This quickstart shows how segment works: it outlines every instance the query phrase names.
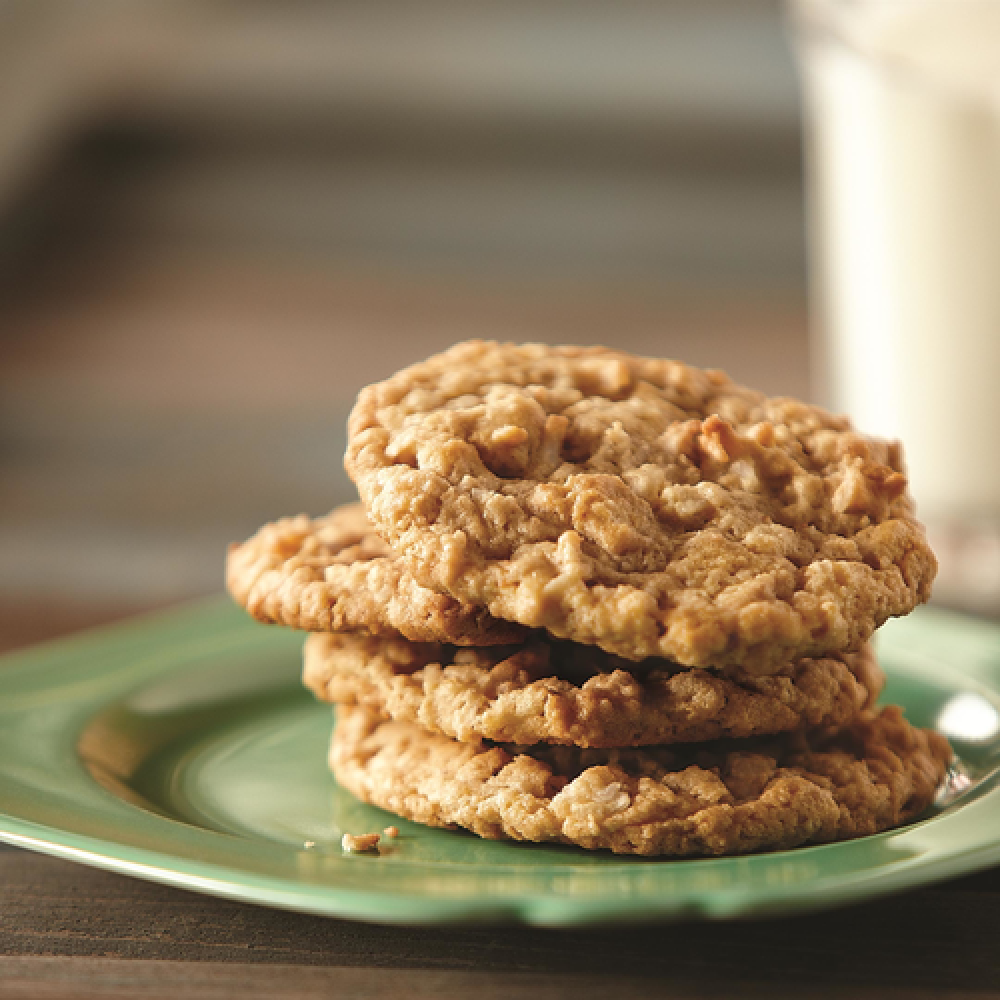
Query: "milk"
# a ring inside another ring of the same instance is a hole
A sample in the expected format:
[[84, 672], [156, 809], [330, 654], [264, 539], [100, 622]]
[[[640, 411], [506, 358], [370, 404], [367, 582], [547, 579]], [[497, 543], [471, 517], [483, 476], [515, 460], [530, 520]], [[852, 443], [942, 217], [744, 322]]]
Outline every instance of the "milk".
[[[911, 486], [921, 515], [935, 531], [944, 550], [965, 547], [976, 566], [945, 566], [943, 585], [977, 587], [981, 598], [1000, 599], [1000, 550], [990, 539], [1000, 539], [1000, 0], [869, 0], [865, 3], [804, 0], [795, 7], [802, 28], [800, 49], [807, 100], [813, 290], [820, 330], [818, 355], [827, 404], [850, 414], [864, 431], [904, 441]], [[985, 544], [995, 565], [983, 566]]]

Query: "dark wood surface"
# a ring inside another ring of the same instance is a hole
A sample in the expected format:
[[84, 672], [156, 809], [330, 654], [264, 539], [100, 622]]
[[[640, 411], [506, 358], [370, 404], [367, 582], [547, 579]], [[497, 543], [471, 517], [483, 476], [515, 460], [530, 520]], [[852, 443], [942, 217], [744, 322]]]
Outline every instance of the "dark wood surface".
[[738, 994], [775, 997], [1000, 997], [1000, 869], [872, 903], [806, 917], [719, 924], [688, 924], [577, 931], [485, 926], [419, 928], [380, 926], [308, 916], [218, 900], [10, 848], [0, 849], [0, 996], [143, 996], [231, 997], [253, 990], [275, 997], [447, 996], [452, 997], [711, 997]]

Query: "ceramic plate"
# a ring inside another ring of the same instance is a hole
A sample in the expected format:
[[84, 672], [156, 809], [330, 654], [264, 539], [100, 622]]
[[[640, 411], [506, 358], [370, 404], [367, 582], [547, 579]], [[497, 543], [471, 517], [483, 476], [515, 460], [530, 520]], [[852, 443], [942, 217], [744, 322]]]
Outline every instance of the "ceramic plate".
[[[810, 910], [850, 902], [960, 874], [1000, 861], [1000, 795], [992, 771], [1000, 762], [1000, 628], [927, 608], [881, 630], [880, 653], [891, 680], [885, 698], [900, 702], [917, 725], [936, 725], [950, 734], [962, 765], [951, 778], [954, 798], [903, 830], [843, 843], [739, 858], [677, 861], [623, 858], [569, 848], [483, 841], [469, 834], [422, 828], [361, 804], [336, 786], [325, 765], [332, 714], [298, 686], [301, 635], [256, 625], [221, 599], [0, 657], [0, 838], [14, 844], [116, 871], [221, 896], [319, 914], [399, 923], [432, 923], [474, 919], [565, 926], [629, 920], [719, 918]], [[379, 830], [391, 822], [401, 836], [381, 855], [348, 855], [340, 850], [341, 833]]]

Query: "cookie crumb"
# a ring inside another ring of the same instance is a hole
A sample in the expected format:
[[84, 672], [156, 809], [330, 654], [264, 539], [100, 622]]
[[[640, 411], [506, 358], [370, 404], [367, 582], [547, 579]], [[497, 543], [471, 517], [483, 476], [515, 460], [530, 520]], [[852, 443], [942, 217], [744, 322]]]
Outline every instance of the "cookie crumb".
[[383, 831], [383, 835], [388, 839], [396, 839], [399, 835], [399, 829], [395, 826], [387, 826]]
[[345, 832], [342, 838], [341, 845], [343, 850], [349, 853], [355, 853], [371, 851], [377, 848], [380, 838], [379, 833], [369, 833], [356, 836]]

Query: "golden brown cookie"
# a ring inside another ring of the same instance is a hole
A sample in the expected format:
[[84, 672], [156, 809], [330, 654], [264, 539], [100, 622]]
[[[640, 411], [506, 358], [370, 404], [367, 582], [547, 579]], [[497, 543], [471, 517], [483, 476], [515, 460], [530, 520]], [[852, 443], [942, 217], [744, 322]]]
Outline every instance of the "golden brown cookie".
[[309, 636], [304, 650], [304, 682], [321, 700], [359, 705], [392, 719], [416, 723], [427, 730], [464, 741], [483, 739], [527, 745], [542, 742], [590, 747], [620, 747], [744, 737], [818, 726], [841, 727], [873, 703], [885, 682], [869, 644], [856, 654], [798, 661], [775, 674], [757, 678], [735, 670], [723, 676], [704, 669], [679, 667], [666, 661], [645, 661], [640, 667], [598, 649], [536, 636], [524, 645], [472, 648], [410, 642], [401, 638], [343, 633]]
[[725, 375], [672, 362], [639, 358], [608, 349], [467, 342], [363, 390], [350, 419], [346, 463], [377, 531], [395, 547], [420, 583], [514, 621], [636, 660], [658, 655], [690, 666], [729, 667], [766, 674], [797, 658], [857, 649], [888, 616], [904, 614], [927, 598], [936, 565], [907, 493], [900, 446], [863, 437], [843, 418], [794, 400], [770, 398], [732, 383]]
[[232, 596], [258, 621], [317, 632], [360, 628], [375, 632], [395, 632], [417, 641], [486, 645], [517, 641], [528, 632], [522, 626], [494, 619], [481, 607], [473, 607], [417, 585], [401, 561], [373, 531], [360, 504], [348, 504], [317, 520], [301, 515], [263, 526], [250, 540], [230, 548], [227, 565], [227, 585]]
[[846, 839], [875, 833], [915, 818], [931, 803], [951, 757], [947, 742], [939, 734], [910, 727], [896, 706], [867, 714], [835, 737], [793, 735], [756, 740], [750, 745], [731, 743], [621, 750], [580, 750], [568, 747], [536, 747], [529, 753], [481, 743], [461, 743], [403, 722], [386, 722], [365, 709], [340, 706], [329, 759], [338, 782], [362, 800], [428, 826], [462, 826], [486, 838], [563, 843], [641, 855], [722, 855]]

